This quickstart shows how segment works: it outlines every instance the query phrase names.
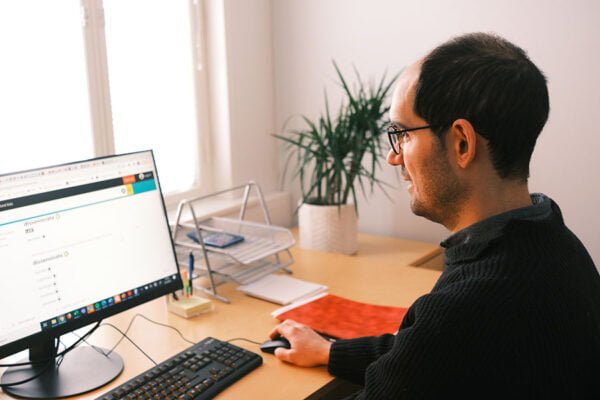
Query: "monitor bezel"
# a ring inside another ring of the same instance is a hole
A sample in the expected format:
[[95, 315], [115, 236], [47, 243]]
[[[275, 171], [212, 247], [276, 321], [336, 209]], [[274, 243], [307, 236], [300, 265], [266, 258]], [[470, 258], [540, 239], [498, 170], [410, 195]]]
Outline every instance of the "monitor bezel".
[[[65, 323], [0, 345], [0, 359], [28, 349], [37, 342], [57, 338], [65, 334], [123, 312], [140, 305], [181, 289], [183, 285], [181, 278], [179, 264], [175, 250], [174, 242], [169, 230], [169, 235], [173, 257], [177, 270], [173, 272], [175, 279], [152, 290], [144, 291], [139, 294], [124, 301], [96, 311], [76, 319], [70, 320]], [[0, 174], [0, 177], [25, 173], [99, 160], [121, 157], [144, 153], [150, 153], [153, 163], [156, 182], [162, 205], [163, 215], [168, 226], [168, 217], [153, 151], [149, 150], [138, 151], [98, 157], [77, 161], [31, 169], [4, 174]], [[162, 278], [166, 278], [171, 275]]]

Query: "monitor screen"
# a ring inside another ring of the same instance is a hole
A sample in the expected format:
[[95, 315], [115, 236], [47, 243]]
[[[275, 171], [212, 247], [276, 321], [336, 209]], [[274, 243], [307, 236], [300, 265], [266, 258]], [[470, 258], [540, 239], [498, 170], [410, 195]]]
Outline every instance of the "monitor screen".
[[55, 337], [181, 288], [181, 283], [152, 151], [100, 158], [10, 174], [0, 175], [0, 305], [0, 358], [29, 347], [37, 340], [46, 337]]

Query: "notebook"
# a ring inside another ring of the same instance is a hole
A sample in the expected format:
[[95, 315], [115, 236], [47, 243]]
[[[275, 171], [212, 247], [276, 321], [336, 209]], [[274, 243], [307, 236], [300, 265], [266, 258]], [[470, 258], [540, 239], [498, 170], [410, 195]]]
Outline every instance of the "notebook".
[[271, 274], [249, 284], [239, 286], [237, 289], [248, 295], [269, 301], [277, 304], [286, 305], [297, 301], [303, 298], [311, 297], [326, 291], [328, 287], [323, 285], [298, 279], [285, 275], [281, 275]]

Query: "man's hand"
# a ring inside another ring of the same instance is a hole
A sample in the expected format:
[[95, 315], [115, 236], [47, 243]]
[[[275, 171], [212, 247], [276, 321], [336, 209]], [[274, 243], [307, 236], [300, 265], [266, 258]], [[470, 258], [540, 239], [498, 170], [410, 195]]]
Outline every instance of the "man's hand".
[[282, 335], [291, 343], [291, 349], [279, 348], [275, 350], [275, 356], [279, 359], [299, 366], [308, 367], [323, 365], [327, 365], [329, 361], [329, 355], [331, 343], [322, 337], [310, 328], [292, 320], [286, 320], [275, 328], [269, 333], [272, 339]]

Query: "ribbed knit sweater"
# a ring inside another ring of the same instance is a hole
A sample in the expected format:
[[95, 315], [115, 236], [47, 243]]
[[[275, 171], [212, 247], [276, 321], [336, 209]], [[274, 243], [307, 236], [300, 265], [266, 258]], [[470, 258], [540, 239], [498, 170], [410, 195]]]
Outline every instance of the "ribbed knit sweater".
[[564, 224], [560, 208], [546, 197], [551, 209], [544, 218], [504, 220], [497, 232], [480, 240], [476, 237], [450, 244], [445, 253], [445, 270], [430, 293], [419, 298], [409, 309], [397, 334], [338, 341], [333, 344], [330, 354], [329, 372], [334, 375], [364, 385], [364, 389], [352, 397], [360, 399], [400, 399], [481, 398], [600, 399], [600, 277], [589, 255], [579, 240]]

